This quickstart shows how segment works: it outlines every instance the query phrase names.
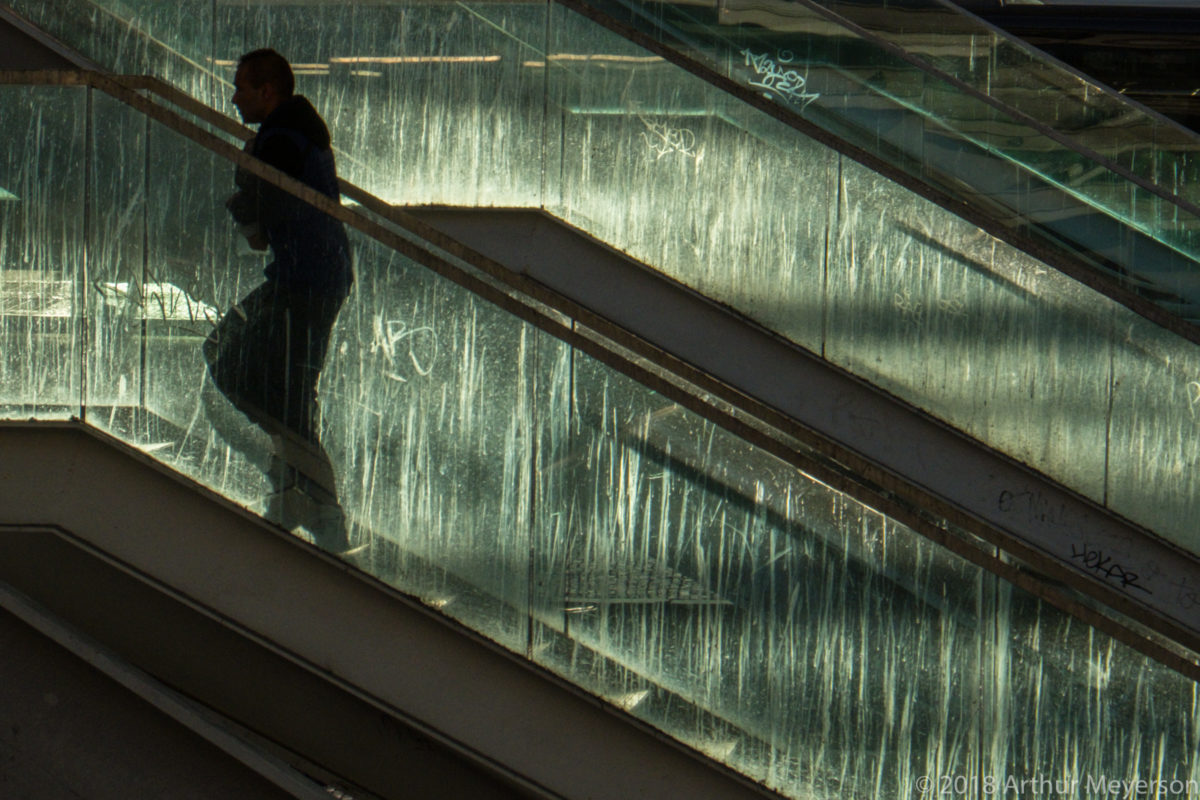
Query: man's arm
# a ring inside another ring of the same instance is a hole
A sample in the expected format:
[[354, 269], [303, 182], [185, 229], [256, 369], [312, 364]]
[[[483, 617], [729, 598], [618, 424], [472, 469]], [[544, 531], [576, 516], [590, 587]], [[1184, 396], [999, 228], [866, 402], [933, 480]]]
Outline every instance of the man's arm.
[[[239, 190], [226, 202], [226, 207], [254, 250], [264, 250], [268, 246], [264, 231], [288, 213], [288, 205], [295, 200], [285, 191], [240, 168], [234, 178]], [[269, 135], [258, 147], [255, 157], [297, 179], [301, 177], [303, 169], [303, 154], [300, 149], [287, 135]], [[251, 151], [256, 148], [256, 138], [247, 142], [245, 150]]]
[[[240, 232], [246, 239], [252, 250], [267, 250], [267, 241], [260, 222], [260, 180], [253, 174], [240, 167], [236, 169], [234, 183], [238, 190], [227, 199], [225, 204]], [[255, 138], [246, 142], [243, 149], [247, 152], [254, 150]]]

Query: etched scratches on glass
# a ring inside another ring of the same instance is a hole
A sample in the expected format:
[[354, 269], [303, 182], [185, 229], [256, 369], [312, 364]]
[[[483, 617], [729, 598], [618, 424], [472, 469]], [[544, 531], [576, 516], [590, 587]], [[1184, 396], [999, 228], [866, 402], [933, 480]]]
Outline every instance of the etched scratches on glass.
[[[791, 797], [897, 797], [912, 792], [918, 777], [1021, 774], [1036, 762], [1071, 780], [1118, 769], [1151, 780], [1190, 768], [1188, 741], [1174, 738], [1197, 722], [1192, 704], [1184, 702], [1143, 717], [1136, 744], [1119, 726], [1095, 725], [1131, 714], [1149, 698], [1142, 677], [1167, 696], [1188, 697], [1191, 683], [939, 549], [912, 531], [848, 499], [628, 380], [576, 354], [573, 358], [577, 440], [556, 454], [553, 497], [571, 499], [546, 511], [535, 529], [535, 551], [555, 552], [554, 591], [544, 593], [533, 657], [624, 709]], [[1161, 748], [1162, 760], [1148, 766], [1139, 754], [1143, 745]]]
[[[133, 407], [145, 401], [140, 337], [129, 335], [129, 327], [154, 323], [152, 288], [146, 284], [145, 272], [146, 208], [145, 123], [141, 115], [102, 93], [92, 92], [92, 122], [94, 129], [88, 166], [95, 219], [92, 227], [88, 306], [89, 366], [86, 401], [91, 414], [106, 418], [103, 408]], [[161, 284], [159, 294], [173, 292], [174, 286]]]
[[217, 4], [217, 27], [231, 35], [218, 38], [215, 58], [227, 80], [232, 78], [234, 61], [243, 53], [267, 43], [286, 54], [293, 63], [309, 65], [297, 76], [297, 88], [326, 113], [342, 177], [395, 204], [500, 205], [538, 206], [541, 199], [545, 69], [528, 65], [547, 58], [540, 45], [545, 36], [547, 7], [529, 3], [440, 5], [315, 3], [280, 6]]
[[1190, 381], [1185, 384], [1188, 396], [1188, 405], [1192, 418], [1195, 419], [1197, 415], [1196, 405], [1200, 402], [1200, 382], [1196, 381]]
[[373, 569], [399, 588], [419, 596], [513, 649], [525, 649], [529, 601], [529, 531], [533, 444], [541, 425], [536, 410], [545, 407], [543, 380], [531, 367], [541, 349], [560, 347], [555, 341], [361, 235], [352, 234], [359, 279], [341, 313], [320, 389], [325, 439], [337, 465], [343, 505], [363, 530], [388, 543], [391, 550], [376, 548]]
[[1200, 373], [1200, 355], [1195, 347], [1184, 343], [1130, 313], [1121, 318], [1122, 339], [1114, 351], [1114, 377], [1110, 450], [1109, 504], [1192, 551], [1200, 550], [1200, 537], [1193, 523], [1200, 511], [1200, 486], [1195, 479], [1196, 464], [1200, 463], [1200, 423], [1194, 415], [1195, 382]]
[[[821, 288], [827, 218], [834, 208], [836, 161], [829, 151], [795, 137], [782, 123], [757, 115], [689, 75], [663, 64], [631, 61], [645, 53], [628, 42], [558, 7], [552, 18], [550, 50], [573, 48], [632, 60], [626, 62], [552, 61], [548, 70], [552, 103], [562, 110], [561, 167], [551, 171], [561, 178], [559, 195], [547, 197], [546, 208], [584, 230], [702, 292], [727, 303], [811, 349], [820, 350]], [[659, 156], [670, 144], [687, 149], [694, 139], [695, 159], [675, 150]], [[648, 124], [669, 138], [654, 136]]]
[[82, 89], [30, 89], [0, 86], [0, 127], [7, 145], [0, 155], [0, 184], [12, 198], [0, 203], [0, 342], [0, 417], [22, 419], [32, 416], [66, 417], [80, 413], [83, 359], [79, 337], [82, 329], [80, 297], [85, 265], [85, 200], [87, 195], [85, 93]]
[[744, 65], [753, 69], [756, 76], [748, 81], [749, 85], [775, 94], [790, 104], [797, 106], [802, 110], [815, 100], [819, 98], [821, 94], [807, 91], [807, 75], [802, 75], [799, 70], [790, 67], [796, 60], [795, 54], [789, 50], [779, 50], [773, 59], [768, 53], [755, 53], [747, 48], [738, 53], [744, 57]]
[[76, 0], [13, 0], [6, 4], [79, 54], [113, 72], [124, 74], [152, 74], [167, 80], [192, 95], [210, 102], [213, 96], [211, 50], [213, 39], [213, 0], [175, 0], [165, 3], [154, 0], [99, 0], [95, 2]]
[[1084, 288], [925, 201], [896, 192], [892, 186], [855, 164], [843, 164], [842, 205], [829, 257], [829, 310], [824, 342], [827, 357], [994, 446], [1055, 476], [1058, 480], [1095, 499], [1103, 500], [1106, 486], [1107, 427], [1112, 340], [1118, 335], [1112, 320], [1117, 304], [1087, 293]]
[[[1175, 738], [1199, 724], [1195, 683], [1181, 679], [1163, 666], [1149, 663], [1143, 677], [1131, 682], [1121, 677], [1139, 669], [1140, 658], [1111, 639], [1068, 617], [1044, 614], [1044, 607], [1033, 597], [999, 583], [996, 608], [1000, 627], [997, 665], [999, 686], [994, 695], [995, 723], [985, 731], [984, 746], [1009, 754], [994, 764], [991, 775], [1030, 778], [1032, 772], [1073, 787], [1060, 796], [1086, 797], [1101, 794], [1095, 783], [1102, 774], [1112, 779], [1118, 764], [1123, 764], [1122, 779], [1162, 782], [1196, 780], [1198, 776], [1192, 737]], [[1142, 755], [1134, 757], [1129, 747], [1131, 740], [1141, 741]]]

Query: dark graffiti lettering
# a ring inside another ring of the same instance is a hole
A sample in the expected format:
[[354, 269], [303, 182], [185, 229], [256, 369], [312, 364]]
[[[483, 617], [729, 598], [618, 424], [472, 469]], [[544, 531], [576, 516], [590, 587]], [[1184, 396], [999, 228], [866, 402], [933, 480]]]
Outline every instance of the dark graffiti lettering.
[[1022, 491], [1016, 493], [1004, 489], [999, 495], [997, 507], [1003, 513], [1021, 513], [1028, 522], [1044, 523], [1054, 525], [1066, 525], [1066, 509], [1063, 503], [1054, 501], [1039, 492]]
[[1094, 549], [1085, 544], [1081, 546], [1072, 543], [1071, 558], [1081, 562], [1087, 568], [1111, 580], [1119, 582], [1122, 589], [1135, 589], [1152, 594], [1149, 589], [1138, 584], [1138, 574], [1128, 570], [1098, 549]]

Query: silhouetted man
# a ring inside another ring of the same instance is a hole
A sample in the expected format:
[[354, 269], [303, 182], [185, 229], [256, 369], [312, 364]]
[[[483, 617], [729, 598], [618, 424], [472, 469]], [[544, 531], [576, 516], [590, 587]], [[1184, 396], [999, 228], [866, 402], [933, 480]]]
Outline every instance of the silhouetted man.
[[[238, 191], [226, 205], [253, 249], [270, 249], [273, 259], [265, 269], [266, 281], [227, 312], [205, 344], [204, 351], [214, 385], [241, 411], [271, 436], [274, 453], [267, 470], [274, 489], [266, 514], [289, 529], [303, 528], [325, 549], [344, 553], [349, 547], [344, 516], [338, 500], [331, 461], [320, 442], [316, 389], [334, 322], [352, 284], [353, 274], [347, 236], [340, 222], [266, 181], [239, 169], [234, 180]], [[246, 123], [261, 126], [246, 146], [246, 152], [337, 201], [340, 195], [328, 129], [308, 99], [294, 94], [294, 78], [289, 63], [276, 51], [265, 49], [248, 53], [239, 60], [232, 100]], [[237, 434], [221, 430], [220, 414], [209, 415], [226, 440], [237, 447]]]

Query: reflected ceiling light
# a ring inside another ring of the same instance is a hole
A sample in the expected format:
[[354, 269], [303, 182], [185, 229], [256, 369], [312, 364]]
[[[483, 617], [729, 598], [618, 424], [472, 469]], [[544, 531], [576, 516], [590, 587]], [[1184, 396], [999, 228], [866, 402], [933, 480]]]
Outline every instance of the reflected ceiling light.
[[595, 61], [619, 63], [656, 63], [665, 61], [662, 57], [652, 56], [635, 56], [608, 54], [581, 54], [560, 53], [548, 55], [547, 60], [552, 61]]
[[330, 66], [325, 63], [295, 63], [291, 65], [292, 70], [295, 75], [312, 75], [325, 76], [329, 74]]
[[402, 56], [380, 57], [345, 57], [331, 58], [330, 63], [349, 64], [405, 64], [428, 63], [492, 63], [501, 61], [501, 55], [490, 55], [486, 56]]
[[2, 187], [0, 187], [0, 202], [11, 201], [19, 201], [18, 196], [8, 191]]
[[529, 68], [545, 68], [548, 61], [596, 62], [632, 64], [646, 64], [662, 62], [664, 58], [649, 56], [645, 57], [617, 55], [595, 54], [569, 54], [562, 53], [549, 55], [546, 60], [536, 61], [532, 60], [523, 62], [522, 66]]

